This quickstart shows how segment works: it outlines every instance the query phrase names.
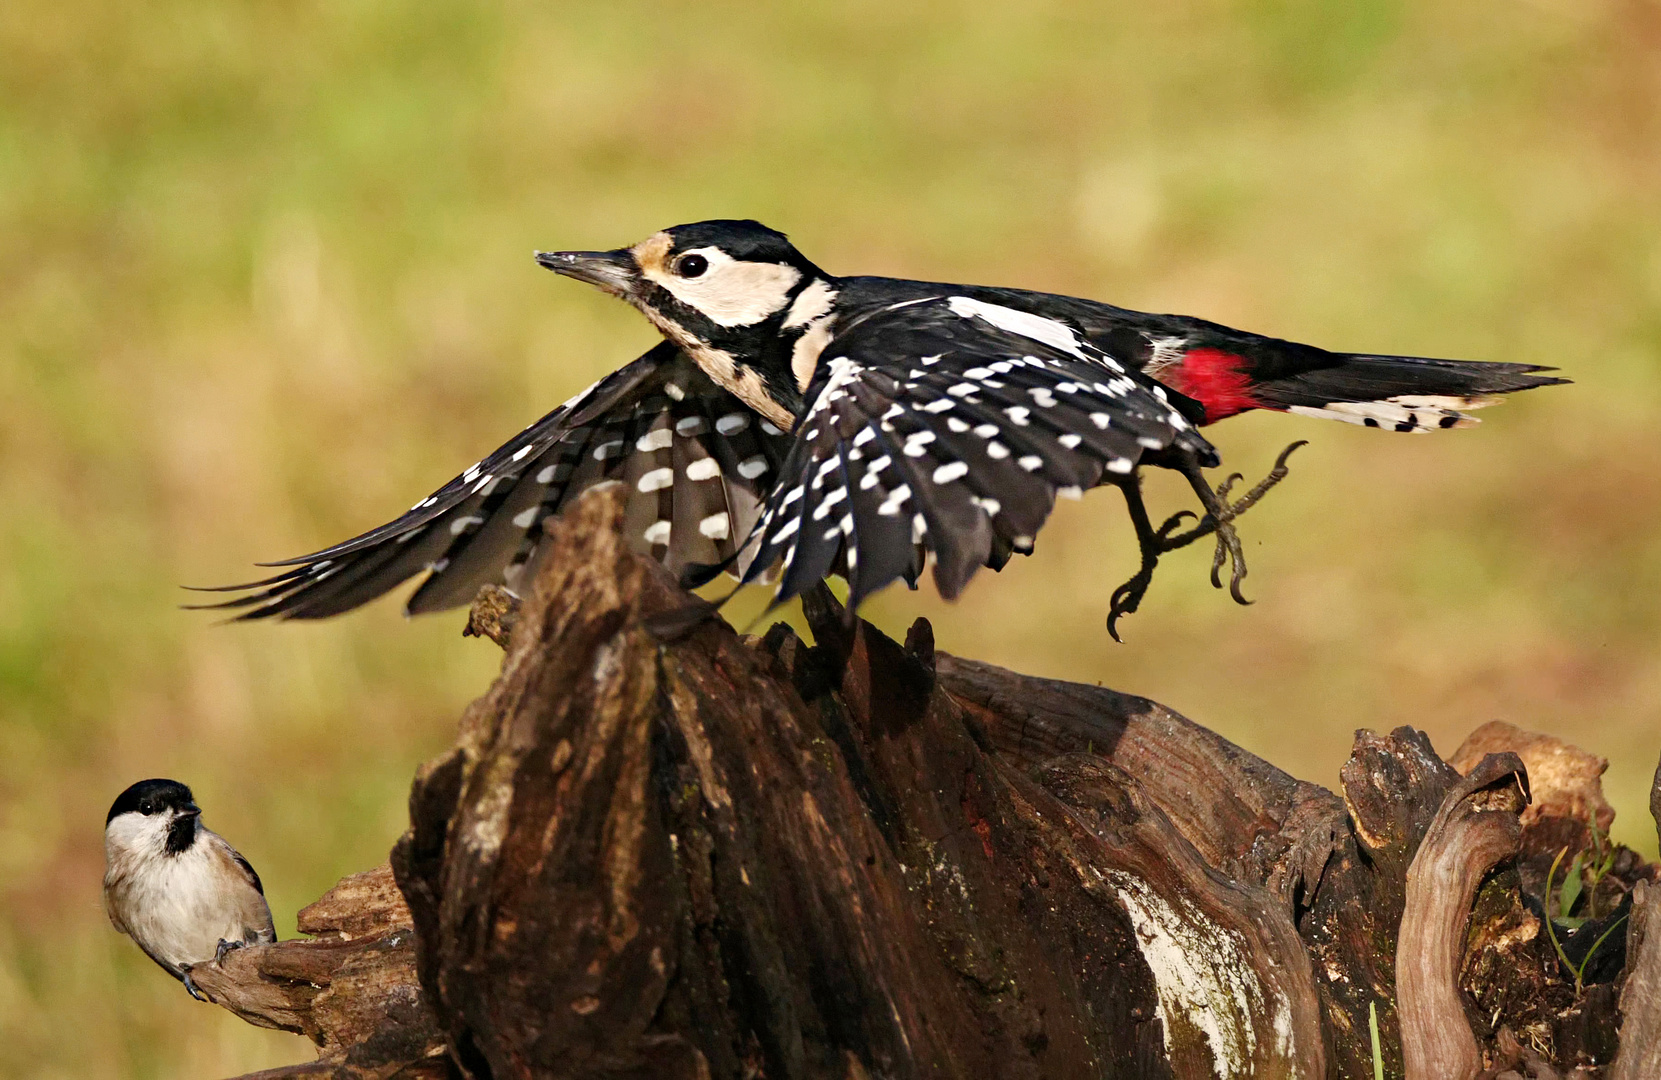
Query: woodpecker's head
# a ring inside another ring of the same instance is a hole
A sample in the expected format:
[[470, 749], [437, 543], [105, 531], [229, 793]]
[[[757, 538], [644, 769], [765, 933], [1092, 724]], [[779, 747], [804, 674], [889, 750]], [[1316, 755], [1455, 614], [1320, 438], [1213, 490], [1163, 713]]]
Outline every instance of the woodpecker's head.
[[150, 779], [133, 784], [114, 801], [106, 817], [106, 849], [111, 858], [117, 855], [140, 858], [175, 856], [189, 849], [197, 840], [200, 812], [188, 787], [176, 781], [165, 779]]
[[785, 235], [751, 220], [713, 220], [668, 228], [629, 248], [603, 252], [538, 252], [537, 261], [548, 269], [589, 283], [636, 306], [670, 339], [687, 350], [714, 379], [780, 426], [788, 426], [798, 412], [820, 348], [828, 338], [837, 284], [791, 245]]

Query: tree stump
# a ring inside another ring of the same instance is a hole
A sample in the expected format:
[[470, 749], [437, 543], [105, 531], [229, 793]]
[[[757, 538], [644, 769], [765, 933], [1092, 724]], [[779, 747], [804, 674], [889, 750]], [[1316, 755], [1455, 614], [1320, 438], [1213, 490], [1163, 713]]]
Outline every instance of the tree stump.
[[[262, 1075], [715, 1078], [1373, 1077], [1372, 1014], [1386, 1076], [1597, 1075], [1645, 1076], [1654, 1049], [1620, 1045], [1616, 1029], [1649, 1033], [1661, 1025], [1661, 918], [1627, 894], [1657, 869], [1606, 845], [1598, 759], [1526, 732], [1486, 729], [1455, 770], [1413, 729], [1360, 734], [1339, 794], [1296, 780], [1158, 704], [1100, 688], [1036, 679], [938, 653], [922, 619], [901, 644], [846, 616], [827, 588], [806, 599], [813, 646], [782, 625], [748, 639], [713, 617], [668, 640], [653, 634], [694, 602], [654, 563], [627, 549], [617, 496], [595, 491], [549, 525], [553, 549], [522, 606], [500, 592], [482, 597], [468, 628], [506, 648], [501, 677], [463, 716], [455, 747], [419, 770], [410, 798], [411, 825], [378, 877], [347, 881], [302, 917], [302, 929], [325, 936], [235, 952], [192, 973], [212, 998], [253, 1022], [305, 1032], [320, 1045], [320, 1061]], [[1549, 899], [1536, 862], [1563, 847], [1610, 853], [1585, 901]], [[1554, 772], [1529, 809], [1529, 760], [1554, 761]], [[1626, 911], [1646, 936], [1627, 974]]]

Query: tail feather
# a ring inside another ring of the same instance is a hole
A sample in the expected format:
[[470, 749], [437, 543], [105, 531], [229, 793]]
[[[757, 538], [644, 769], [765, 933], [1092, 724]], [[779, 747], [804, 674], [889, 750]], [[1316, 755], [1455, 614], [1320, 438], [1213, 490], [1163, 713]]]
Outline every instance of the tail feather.
[[1472, 425], [1478, 421], [1465, 412], [1498, 403], [1501, 395], [1543, 386], [1569, 383], [1568, 379], [1538, 373], [1556, 369], [1529, 364], [1462, 361], [1415, 357], [1357, 354], [1335, 354], [1339, 363], [1255, 383], [1250, 390], [1263, 407], [1395, 431], [1419, 433]]

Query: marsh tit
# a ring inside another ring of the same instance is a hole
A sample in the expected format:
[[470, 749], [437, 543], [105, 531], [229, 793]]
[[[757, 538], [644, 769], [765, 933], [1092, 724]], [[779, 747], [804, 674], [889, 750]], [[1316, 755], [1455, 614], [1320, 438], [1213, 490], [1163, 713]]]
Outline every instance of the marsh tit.
[[190, 979], [192, 965], [221, 958], [228, 949], [277, 940], [260, 879], [250, 864], [224, 839], [203, 826], [189, 787], [169, 779], [149, 779], [133, 784], [114, 801], [106, 818], [104, 900], [111, 922], [199, 1000], [207, 1000]]

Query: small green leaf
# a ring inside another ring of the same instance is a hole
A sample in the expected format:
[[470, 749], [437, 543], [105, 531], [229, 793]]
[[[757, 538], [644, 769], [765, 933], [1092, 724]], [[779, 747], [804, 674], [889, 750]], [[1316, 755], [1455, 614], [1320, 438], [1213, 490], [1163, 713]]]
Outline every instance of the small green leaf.
[[1545, 884], [1544, 899], [1547, 908], [1545, 922], [1546, 931], [1556, 954], [1563, 965], [1573, 971], [1573, 966], [1569, 961], [1556, 934], [1554, 922], [1549, 911], [1554, 877], [1563, 857], [1567, 851], [1567, 847], [1558, 853], [1549, 869]]
[[1572, 931], [1578, 930], [1582, 926], [1590, 920], [1585, 917], [1562, 917], [1555, 919], [1556, 923], [1565, 927]]
[[1369, 1024], [1373, 1062], [1374, 1080], [1384, 1080], [1384, 1066], [1380, 1035], [1377, 1015], [1376, 1002], [1369, 1002]]
[[1612, 923], [1596, 940], [1588, 951], [1581, 964], [1574, 972], [1577, 997], [1582, 990], [1584, 974], [1591, 961], [1592, 957], [1617, 928], [1625, 921], [1627, 916], [1623, 914]]
[[1569, 916], [1582, 892], [1582, 855], [1577, 853], [1571, 863], [1560, 888], [1559, 897], [1559, 915], [1565, 917]]

